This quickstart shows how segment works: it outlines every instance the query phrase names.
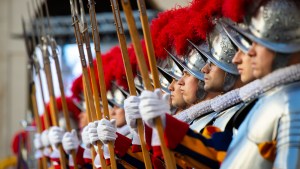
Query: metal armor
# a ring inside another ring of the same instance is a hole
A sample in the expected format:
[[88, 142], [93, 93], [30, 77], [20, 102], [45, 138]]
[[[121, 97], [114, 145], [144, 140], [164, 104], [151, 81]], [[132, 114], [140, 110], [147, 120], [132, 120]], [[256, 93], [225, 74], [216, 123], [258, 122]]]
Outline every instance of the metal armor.
[[206, 115], [204, 115], [196, 119], [190, 124], [190, 128], [195, 131], [200, 133], [205, 126], [207, 126], [208, 123], [211, 122], [212, 119], [216, 116], [217, 112], [212, 112]]
[[[293, 169], [300, 168], [300, 106], [299, 102], [300, 98], [300, 82], [295, 82], [290, 84], [274, 88], [261, 96], [244, 121], [241, 125], [237, 134], [231, 143], [227, 152], [227, 155], [220, 168], [233, 169], [259, 169], [278, 168], [282, 169], [284, 168]], [[269, 142], [276, 141], [276, 156], [274, 162], [264, 159], [259, 151], [258, 144]]]
[[211, 123], [212, 123], [212, 125], [217, 127], [223, 131], [224, 131], [228, 123], [232, 118], [235, 114], [235, 113], [239, 111], [240, 109], [244, 104], [245, 103], [240, 103], [227, 109], [221, 112], [213, 112], [206, 115], [204, 115], [194, 120], [190, 126], [190, 128], [200, 133], [204, 127]]
[[297, 5], [298, 2], [295, 0], [270, 0], [266, 3], [265, 3], [258, 8], [254, 15], [250, 17], [246, 17], [246, 21], [249, 26], [245, 28], [246, 27], [233, 26], [237, 31], [253, 41], [254, 41], [274, 51], [281, 53], [292, 53], [299, 52], [300, 48], [300, 16], [299, 4]]
[[245, 103], [240, 103], [225, 110], [219, 113], [218, 112], [214, 112], [200, 117], [194, 120], [192, 124], [191, 123], [190, 128], [198, 132], [202, 131], [202, 129], [210, 123], [213, 122], [212, 125], [217, 127], [223, 131], [224, 131], [228, 123], [235, 114], [244, 104]]
[[218, 112], [214, 118], [215, 119], [213, 123], [213, 127], [214, 126], [218, 127], [222, 131], [224, 131], [228, 123], [232, 118], [235, 114], [235, 113], [239, 111], [242, 106], [244, 106], [244, 102], [240, 103], [225, 110], [219, 113]]

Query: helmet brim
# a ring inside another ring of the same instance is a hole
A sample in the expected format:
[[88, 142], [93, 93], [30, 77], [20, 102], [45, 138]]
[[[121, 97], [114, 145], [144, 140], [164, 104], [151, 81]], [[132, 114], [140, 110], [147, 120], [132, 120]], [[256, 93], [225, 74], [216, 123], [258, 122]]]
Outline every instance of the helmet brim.
[[186, 64], [181, 61], [176, 57], [168, 51], [166, 52], [171, 56], [172, 60], [185, 70], [187, 71], [192, 75], [198, 79], [204, 81], [204, 75], [201, 71], [200, 73], [201, 70], [197, 71], [191, 70]]
[[273, 51], [281, 53], [287, 53], [287, 54], [291, 53], [295, 53], [300, 51], [300, 42], [296, 43], [286, 43], [274, 42], [261, 38], [263, 37], [258, 37], [253, 34], [250, 30], [249, 28], [242, 28], [238, 26], [232, 25], [228, 25], [231, 27], [235, 30], [251, 40], [266, 47], [267, 48]]
[[190, 42], [197, 50], [199, 52], [205, 57], [208, 59], [217, 66], [226, 72], [236, 75], [239, 75], [237, 67], [233, 64], [226, 64], [217, 60], [216, 58], [212, 56], [210, 51], [209, 48], [205, 47], [208, 45], [200, 45], [198, 46], [191, 42]]

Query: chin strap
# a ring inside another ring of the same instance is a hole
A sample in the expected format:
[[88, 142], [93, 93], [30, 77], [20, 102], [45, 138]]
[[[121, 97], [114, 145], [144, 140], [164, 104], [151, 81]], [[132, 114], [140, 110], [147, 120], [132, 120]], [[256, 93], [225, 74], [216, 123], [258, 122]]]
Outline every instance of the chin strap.
[[198, 88], [196, 92], [197, 101], [198, 100], [200, 101], [204, 99], [207, 94], [207, 93], [204, 89], [204, 82], [200, 80], [198, 82]]
[[287, 54], [279, 53], [278, 52], [275, 54], [275, 58], [272, 65], [272, 70], [274, 71], [281, 68], [287, 67], [289, 59], [291, 56], [291, 54]]
[[225, 92], [230, 91], [233, 87], [238, 77], [239, 76], [226, 72], [225, 73], [223, 88], [224, 93]]

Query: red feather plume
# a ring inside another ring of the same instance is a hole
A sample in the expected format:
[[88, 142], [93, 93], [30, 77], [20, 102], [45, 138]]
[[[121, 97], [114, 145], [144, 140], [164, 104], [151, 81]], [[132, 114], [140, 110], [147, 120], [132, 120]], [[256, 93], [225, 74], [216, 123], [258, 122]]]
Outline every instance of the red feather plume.
[[[106, 88], [106, 90], [110, 90], [111, 86], [110, 82], [113, 78], [112, 67], [111, 69], [112, 64], [111, 66], [111, 62], [113, 58], [114, 57], [110, 57], [109, 52], [108, 52], [102, 55], [102, 66], [104, 75], [104, 79]], [[98, 72], [98, 68], [96, 59], [94, 59], [93, 62], [95, 70], [96, 82], [97, 82], [99, 94], [100, 94], [99, 77]]]
[[[78, 121], [79, 120], [79, 116], [81, 112], [81, 111], [74, 103], [72, 99], [72, 97], [67, 97], [66, 100], [67, 105], [69, 113], [70, 113], [70, 118], [71, 116], [74, 120]], [[56, 97], [56, 102], [58, 113], [62, 113], [63, 109], [62, 106], [62, 102], [61, 97], [57, 98]], [[50, 125], [54, 124], [52, 122], [50, 107], [50, 103], [48, 103], [46, 107], [47, 110], [49, 114], [48, 116], [50, 121]], [[44, 128], [45, 124], [45, 121], [43, 120], [42, 121], [42, 125]], [[42, 120], [43, 118], [44, 120], [44, 115], [42, 115]]]
[[224, 0], [223, 8], [222, 11], [224, 16], [231, 19], [232, 20], [236, 22], [242, 22], [243, 20], [243, 18], [246, 12], [246, 1], [244, 0]]
[[72, 93], [72, 97], [78, 100], [78, 101], [82, 99], [81, 96], [83, 96], [83, 86], [82, 75], [81, 75], [75, 79], [72, 84], [71, 89]]
[[173, 41], [169, 36], [168, 28], [164, 28], [173, 20], [174, 12], [177, 10], [173, 9], [171, 10], [170, 10], [160, 13], [156, 19], [152, 20], [151, 27], [151, 34], [156, 58], [159, 58], [164, 60], [167, 56], [167, 52], [163, 48], [170, 49]]
[[183, 8], [176, 9], [174, 16], [174, 20], [169, 24], [169, 30], [170, 38], [173, 39], [173, 45], [178, 56], [186, 56], [190, 45], [187, 41], [188, 39], [197, 44], [206, 39], [206, 36], [209, 31], [212, 30], [213, 26], [212, 22], [213, 18], [221, 17], [221, 12], [223, 0], [195, 0], [189, 4], [190, 6]]

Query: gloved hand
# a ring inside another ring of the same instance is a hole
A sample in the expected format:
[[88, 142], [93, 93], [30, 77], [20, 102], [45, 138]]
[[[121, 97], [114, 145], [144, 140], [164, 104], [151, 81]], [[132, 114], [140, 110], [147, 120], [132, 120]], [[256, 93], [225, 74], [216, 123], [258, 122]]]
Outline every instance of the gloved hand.
[[[110, 156], [108, 150], [108, 146], [107, 145], [103, 145], [102, 148], [104, 157], [106, 160], [110, 158]], [[99, 159], [99, 154], [98, 152], [94, 160], [94, 164], [96, 168], [101, 168], [100, 157]]]
[[141, 93], [140, 98], [140, 100], [139, 109], [143, 120], [148, 126], [153, 128], [154, 126], [154, 119], [157, 117], [161, 117], [163, 125], [164, 128], [165, 126], [165, 117], [166, 113], [171, 114], [170, 111], [169, 96], [170, 98], [169, 94], [166, 94], [162, 95], [162, 93], [160, 89], [155, 89], [154, 92], [149, 91], [145, 90]]
[[132, 137], [132, 144], [137, 145], [141, 145], [139, 135], [138, 136], [137, 132], [133, 131], [131, 131]]
[[140, 100], [138, 96], [129, 96], [128, 98], [124, 100], [124, 106], [126, 122], [129, 126], [137, 132], [137, 122], [136, 120], [141, 118], [140, 111], [139, 113], [139, 108]]
[[33, 139], [34, 146], [36, 149], [37, 150], [41, 149], [43, 147], [41, 139], [41, 135], [38, 133], [37, 132], [34, 136], [34, 141]]
[[62, 139], [62, 143], [63, 147], [67, 154], [70, 154], [72, 149], [77, 151], [79, 145], [80, 145], [76, 130], [73, 129], [71, 132], [66, 132], [63, 137]]
[[152, 131], [151, 146], [160, 146], [161, 145], [160, 142], [157, 130], [154, 128]]
[[88, 133], [89, 127], [87, 126], [85, 126], [82, 131], [81, 135], [82, 137], [82, 141], [84, 145], [86, 148], [90, 148], [91, 147], [91, 143], [89, 137], [89, 131]]
[[49, 131], [50, 130], [44, 130], [41, 135], [41, 140], [44, 147], [43, 152], [43, 154], [47, 157], [49, 157], [51, 153], [51, 148], [48, 146], [50, 146], [50, 142], [48, 137]]
[[49, 131], [48, 130], [44, 130], [41, 135], [41, 140], [44, 147], [49, 147], [50, 145], [49, 138], [48, 137]]
[[35, 159], [40, 159], [43, 155], [42, 150], [40, 150], [43, 146], [41, 140], [41, 135], [39, 133], [35, 133], [33, 142], [34, 144], [34, 146], [36, 150], [34, 154]]
[[106, 119], [103, 119], [99, 121], [97, 129], [98, 136], [102, 143], [106, 144], [110, 141], [115, 141], [117, 137], [116, 131], [117, 133], [116, 125], [116, 121], [115, 119], [111, 119], [110, 121]]
[[48, 138], [49, 136], [50, 145], [51, 143], [52, 148], [57, 149], [57, 145], [62, 142], [62, 139], [64, 134], [64, 130], [61, 128], [57, 126], [54, 126], [50, 128]]
[[90, 122], [88, 125], [89, 130], [88, 128], [88, 130], [90, 143], [95, 145], [98, 140], [99, 142], [98, 133], [97, 135], [97, 130], [98, 122], [100, 121], [96, 121], [94, 122]]
[[110, 156], [108, 146], [109, 145], [105, 144], [102, 146], [104, 158], [106, 159], [110, 159]]
[[[98, 155], [99, 153], [98, 149], [99, 151], [98, 146], [97, 144], [93, 144], [94, 149]], [[102, 143], [101, 142], [101, 144], [102, 144]]]

